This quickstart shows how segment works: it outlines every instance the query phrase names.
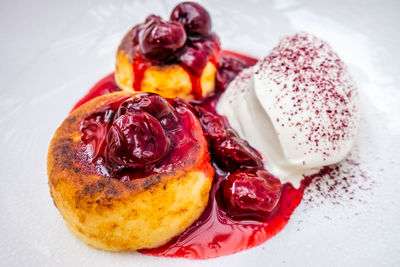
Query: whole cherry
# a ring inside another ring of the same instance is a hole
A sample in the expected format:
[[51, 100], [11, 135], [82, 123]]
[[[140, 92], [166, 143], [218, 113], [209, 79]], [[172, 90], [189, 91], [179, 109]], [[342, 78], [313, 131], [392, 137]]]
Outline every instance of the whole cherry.
[[149, 59], [153, 60], [164, 61], [172, 58], [172, 57], [177, 50], [184, 46], [187, 37], [184, 28], [180, 23], [173, 21], [164, 21], [159, 17], [154, 15], [150, 15], [146, 20], [145, 24], [141, 30], [139, 34], [139, 47], [142, 54]]
[[269, 215], [276, 206], [281, 196], [282, 185], [280, 181], [265, 170], [257, 169], [240, 169], [228, 176], [227, 180], [224, 181], [221, 186], [222, 198], [222, 202], [227, 214], [234, 218], [243, 219], [243, 218], [262, 219]]
[[99, 154], [103, 152], [105, 146], [106, 136], [108, 130], [114, 118], [115, 112], [112, 108], [107, 108], [102, 110], [98, 110], [89, 116], [84, 119], [80, 124], [81, 138], [82, 142], [90, 146], [90, 155], [88, 155], [91, 160], [95, 160]]
[[226, 139], [217, 139], [211, 141], [211, 154], [213, 158], [221, 169], [232, 172], [236, 171], [239, 167], [249, 167], [262, 168], [263, 166], [262, 160], [261, 156], [258, 151], [254, 149], [244, 140], [237, 136], [237, 135], [232, 129], [228, 129]]
[[169, 141], [160, 123], [152, 116], [148, 113], [142, 111], [131, 114], [125, 114], [116, 119], [112, 125], [107, 136], [107, 150], [108, 154], [107, 158], [111, 163], [123, 165], [136, 168], [137, 167], [144, 167], [146, 164], [155, 162], [159, 160], [167, 153], [169, 145]]
[[208, 137], [209, 141], [211, 141], [217, 139], [224, 139], [226, 136], [227, 132], [220, 117], [214, 114], [199, 106], [195, 106], [193, 109], [195, 111], [203, 130], [206, 137]]
[[206, 36], [210, 33], [211, 27], [211, 19], [209, 14], [206, 9], [197, 3], [193, 2], [184, 2], [177, 5], [173, 10], [170, 17], [170, 21], [176, 21], [184, 25], [186, 30], [189, 35], [195, 35]]
[[168, 101], [159, 95], [152, 93], [140, 93], [134, 97], [126, 100], [121, 104], [117, 112], [118, 117], [127, 113], [135, 113], [139, 111], [143, 111], [148, 113], [155, 117], [158, 120], [172, 112], [173, 112], [173, 107], [168, 102]]
[[160, 96], [156, 94], [152, 93], [142, 93], [137, 95], [133, 98], [129, 99], [122, 103], [117, 112], [117, 117], [118, 117], [127, 113], [135, 113], [141, 111], [147, 112], [148, 113], [157, 119], [165, 130], [171, 130], [176, 127], [178, 123], [178, 119], [174, 111], [173, 107], [167, 100]]

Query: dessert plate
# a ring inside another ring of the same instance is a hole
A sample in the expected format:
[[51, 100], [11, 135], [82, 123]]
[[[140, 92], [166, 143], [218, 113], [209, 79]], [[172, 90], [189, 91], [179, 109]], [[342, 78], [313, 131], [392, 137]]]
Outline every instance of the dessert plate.
[[400, 90], [400, 58], [397, 52], [400, 42], [396, 25], [400, 25], [400, 20], [397, 15], [400, 7], [396, 1], [387, 1], [383, 4], [352, 1], [329, 2], [292, 0], [278, 1], [201, 1], [213, 17], [213, 30], [219, 34], [223, 48], [261, 57], [277, 44], [280, 36], [300, 31], [310, 32], [327, 41], [347, 64], [359, 88], [362, 116], [356, 144], [350, 155], [328, 179], [315, 181], [306, 191], [304, 199], [284, 230], [260, 246], [232, 255], [204, 261], [151, 257], [134, 252], [118, 253], [100, 251], [89, 247], [70, 234], [54, 205], [48, 191], [46, 168], [47, 147], [56, 128], [72, 107], [88, 90], [100, 78], [113, 71], [116, 49], [125, 32], [152, 12], [166, 17], [178, 1], [100, 1], [80, 1], [57, 4], [50, 1], [36, 1], [34, 7], [27, 1], [16, 4], [10, 1], [2, 3], [0, 17], [3, 27], [1, 49], [3, 63], [1, 67], [2, 77], [0, 129], [1, 166], [0, 207], [0, 266], [69, 266], [73, 265], [128, 266], [222, 266], [396, 266], [400, 264], [400, 224], [400, 198], [398, 193], [400, 164], [398, 153], [400, 149]]

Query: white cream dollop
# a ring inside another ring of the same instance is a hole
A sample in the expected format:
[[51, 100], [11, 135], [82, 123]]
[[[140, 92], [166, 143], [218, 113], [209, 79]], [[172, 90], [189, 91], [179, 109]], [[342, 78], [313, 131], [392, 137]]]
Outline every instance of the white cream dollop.
[[246, 139], [254, 148], [261, 152], [266, 169], [284, 182], [290, 182], [297, 188], [304, 176], [318, 172], [322, 167], [336, 163], [345, 158], [353, 144], [359, 122], [359, 107], [356, 87], [349, 74], [345, 65], [327, 43], [316, 37], [305, 33], [300, 33], [282, 39], [279, 45], [253, 67], [243, 70], [228, 87], [219, 100], [217, 107], [218, 113], [227, 117], [229, 122], [242, 138]]

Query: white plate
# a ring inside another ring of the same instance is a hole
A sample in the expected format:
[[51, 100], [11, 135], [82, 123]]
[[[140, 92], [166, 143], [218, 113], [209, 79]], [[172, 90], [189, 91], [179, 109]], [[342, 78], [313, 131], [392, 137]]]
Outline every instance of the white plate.
[[255, 56], [262, 56], [277, 43], [281, 35], [303, 30], [316, 34], [329, 42], [348, 65], [360, 89], [362, 108], [362, 119], [357, 146], [352, 155], [361, 163], [360, 168], [367, 174], [365, 181], [355, 167], [356, 176], [352, 180], [353, 199], [342, 191], [336, 191], [338, 199], [313, 191], [305, 197], [314, 199], [302, 203], [285, 229], [269, 241], [254, 249], [208, 261], [193, 261], [145, 256], [138, 253], [110, 253], [90, 248], [73, 236], [67, 229], [48, 192], [46, 169], [47, 147], [54, 132], [76, 101], [98, 80], [113, 70], [115, 52], [120, 40], [128, 29], [152, 12], [167, 17], [176, 1], [136, 1], [114, 2], [103, 0], [99, 1], [2, 1], [0, 5], [1, 100], [0, 111], [0, 266], [152, 266], [161, 264], [165, 266], [222, 266], [400, 266], [400, 208], [399, 204], [400, 174], [400, 110], [399, 1], [303, 1], [297, 0], [273, 1], [202, 1], [212, 15], [214, 30], [220, 35], [224, 48], [245, 52]]

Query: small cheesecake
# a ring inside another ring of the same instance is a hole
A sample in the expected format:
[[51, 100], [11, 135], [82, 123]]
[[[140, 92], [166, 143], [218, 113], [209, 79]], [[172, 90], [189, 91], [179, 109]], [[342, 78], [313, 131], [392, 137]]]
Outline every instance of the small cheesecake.
[[[179, 97], [186, 100], [200, 99], [214, 91], [216, 72], [220, 50], [219, 38], [213, 33], [202, 31], [203, 35], [195, 34], [173, 19], [164, 22], [159, 16], [150, 15], [144, 23], [135, 26], [125, 35], [117, 51], [115, 79], [119, 87], [126, 91], [135, 91], [152, 92], [168, 98]], [[163, 36], [167, 31], [168, 35]]]
[[158, 95], [145, 93], [135, 94], [124, 92], [118, 92], [98, 97], [86, 103], [75, 110], [67, 117], [55, 133], [49, 149], [47, 165], [48, 169], [50, 192], [56, 206], [62, 215], [72, 233], [89, 245], [96, 248], [114, 251], [133, 250], [160, 246], [189, 227], [200, 215], [206, 207], [214, 173], [209, 158], [207, 144], [199, 122], [190, 110], [183, 107], [175, 107]]

